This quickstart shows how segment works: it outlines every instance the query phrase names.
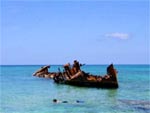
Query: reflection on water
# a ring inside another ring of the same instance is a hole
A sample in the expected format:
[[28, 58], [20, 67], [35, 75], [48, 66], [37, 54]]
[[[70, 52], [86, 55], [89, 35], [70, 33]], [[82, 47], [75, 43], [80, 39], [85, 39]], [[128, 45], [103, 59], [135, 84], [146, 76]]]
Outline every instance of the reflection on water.
[[118, 89], [109, 89], [111, 90], [107, 90], [107, 93], [108, 97], [116, 98], [117, 97]]

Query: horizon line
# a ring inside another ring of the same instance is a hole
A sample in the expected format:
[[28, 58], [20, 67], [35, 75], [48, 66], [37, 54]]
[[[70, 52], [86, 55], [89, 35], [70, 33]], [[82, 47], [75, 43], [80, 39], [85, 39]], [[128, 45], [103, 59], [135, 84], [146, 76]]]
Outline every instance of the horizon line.
[[[0, 66], [36, 66], [40, 65], [38, 66], [43, 65], [41, 66], [46, 65], [65, 65], [63, 64], [0, 64]], [[145, 64], [146, 63], [138, 63], [140, 64], [136, 63], [138, 64], [132, 63], [134, 64], [122, 63], [119, 64], [119, 63], [114, 64], [116, 63], [103, 64], [87, 64], [83, 63], [83, 64], [88, 65], [107, 65], [111, 64], [118, 65], [150, 65], [149, 63]], [[71, 65], [73, 65], [72, 63]]]

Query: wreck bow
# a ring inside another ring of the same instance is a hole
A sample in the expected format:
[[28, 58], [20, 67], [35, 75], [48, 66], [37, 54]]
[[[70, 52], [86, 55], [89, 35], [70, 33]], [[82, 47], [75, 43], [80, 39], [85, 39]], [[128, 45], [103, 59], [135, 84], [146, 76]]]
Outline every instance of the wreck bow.
[[48, 72], [48, 68], [50, 68], [50, 65], [45, 66], [41, 67], [41, 69], [37, 70], [34, 74], [33, 72], [33, 76], [41, 77], [46, 78], [53, 78], [56, 74], [56, 72]]

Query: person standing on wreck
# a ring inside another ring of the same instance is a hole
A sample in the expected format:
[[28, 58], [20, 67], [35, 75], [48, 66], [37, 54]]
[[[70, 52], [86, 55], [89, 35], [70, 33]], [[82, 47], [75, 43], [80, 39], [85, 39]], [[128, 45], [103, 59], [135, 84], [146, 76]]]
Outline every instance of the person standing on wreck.
[[66, 64], [65, 63], [64, 68], [66, 73], [69, 78], [71, 78], [70, 75], [71, 75], [70, 68], [70, 63]]
[[80, 71], [80, 65], [78, 61], [76, 60], [74, 60], [73, 68], [75, 69], [75, 73], [78, 73], [76, 72]]

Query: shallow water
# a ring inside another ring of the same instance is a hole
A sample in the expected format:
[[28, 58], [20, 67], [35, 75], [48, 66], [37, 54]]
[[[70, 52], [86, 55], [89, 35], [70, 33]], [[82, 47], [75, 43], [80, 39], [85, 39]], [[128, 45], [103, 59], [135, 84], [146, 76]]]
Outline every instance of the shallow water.
[[[0, 69], [1, 69], [0, 76], [1, 77], [0, 82], [1, 87], [0, 94], [0, 103], [1, 101], [0, 108], [0, 113], [111, 113], [125, 112], [130, 113], [146, 113], [150, 112], [150, 69], [149, 65], [115, 65], [115, 68], [119, 71], [118, 75], [119, 87], [118, 89], [111, 89], [91, 88], [87, 88], [79, 87], [64, 85], [59, 85], [54, 83], [53, 80], [41, 78], [33, 77], [31, 74], [42, 66], [1, 66]], [[84, 65], [82, 69], [93, 74], [105, 74], [107, 66], [105, 65]], [[68, 103], [60, 103], [56, 104], [51, 101], [55, 98], [62, 101], [68, 101]], [[51, 66], [50, 71], [57, 71], [58, 65], [53, 65], [55, 66]], [[84, 102], [82, 103], [76, 103], [76, 99]]]

